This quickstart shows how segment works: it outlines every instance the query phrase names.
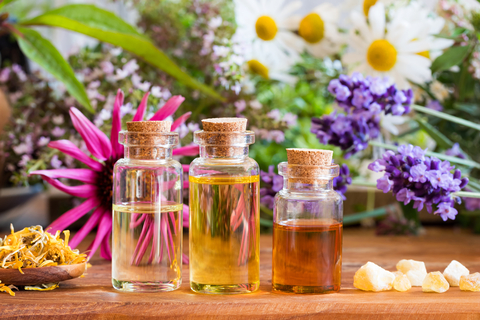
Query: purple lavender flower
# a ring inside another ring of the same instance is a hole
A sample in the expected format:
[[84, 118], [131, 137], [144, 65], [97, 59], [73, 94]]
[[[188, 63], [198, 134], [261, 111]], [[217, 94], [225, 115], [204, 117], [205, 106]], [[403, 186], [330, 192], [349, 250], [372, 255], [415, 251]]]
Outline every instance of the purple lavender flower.
[[348, 166], [345, 164], [341, 164], [340, 169], [339, 176], [335, 177], [333, 180], [333, 187], [341, 196], [343, 200], [346, 200], [345, 194], [347, 190], [347, 185], [350, 185], [352, 182], [352, 180]]
[[438, 111], [443, 111], [443, 107], [440, 103], [440, 102], [436, 100], [432, 100], [426, 105], [426, 109], [427, 108]]
[[452, 148], [445, 151], [445, 154], [451, 156], [457, 157], [462, 159], [466, 159], [466, 157], [462, 150], [461, 151], [460, 147], [458, 143], [455, 143], [452, 147]]
[[459, 191], [468, 184], [468, 178], [462, 178], [460, 170], [450, 171], [455, 168], [447, 161], [441, 161], [436, 158], [425, 157], [425, 150], [411, 145], [403, 145], [398, 147], [398, 155], [391, 151], [385, 152], [382, 158], [375, 161], [369, 165], [369, 169], [376, 172], [385, 172], [384, 176], [377, 180], [377, 188], [386, 193], [391, 190], [396, 199], [406, 204], [414, 201], [413, 207], [419, 211], [426, 207], [428, 212], [432, 213], [434, 204], [438, 207], [434, 213], [440, 215], [443, 220], [451, 219], [453, 220], [458, 212], [453, 208], [455, 201], [460, 201], [460, 198], [451, 197], [451, 193]]
[[366, 148], [369, 141], [377, 137], [380, 132], [380, 115], [383, 111], [385, 114], [402, 115], [410, 112], [410, 106], [413, 100], [413, 91], [409, 90], [398, 90], [395, 85], [389, 83], [387, 79], [368, 77], [364, 78], [360, 73], [355, 73], [350, 76], [342, 75], [337, 79], [332, 80], [328, 87], [329, 92], [335, 96], [336, 101], [346, 114], [339, 114], [335, 112], [329, 115], [325, 115], [320, 118], [313, 118], [311, 130], [323, 144], [331, 144], [339, 147], [346, 152], [346, 158]]

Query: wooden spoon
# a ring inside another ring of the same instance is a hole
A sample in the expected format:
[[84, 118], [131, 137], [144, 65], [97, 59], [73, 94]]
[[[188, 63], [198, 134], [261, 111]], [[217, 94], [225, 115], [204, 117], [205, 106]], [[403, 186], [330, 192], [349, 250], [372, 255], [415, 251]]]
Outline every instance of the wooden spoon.
[[0, 268], [0, 282], [7, 285], [19, 285], [17, 286], [35, 285], [51, 283], [55, 283], [79, 277], [86, 271], [86, 262], [78, 264], [70, 265], [51, 266], [36, 268], [22, 268], [23, 274], [16, 269], [6, 269]]

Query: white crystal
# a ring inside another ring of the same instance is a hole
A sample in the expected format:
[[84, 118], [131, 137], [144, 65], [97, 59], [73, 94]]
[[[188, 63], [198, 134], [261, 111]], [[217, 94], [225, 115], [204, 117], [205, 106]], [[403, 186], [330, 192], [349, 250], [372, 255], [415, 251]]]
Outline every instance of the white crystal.
[[368, 291], [382, 291], [391, 290], [395, 279], [395, 275], [391, 272], [390, 272], [371, 262], [368, 262], [360, 268], [354, 275], [354, 287], [361, 290]]
[[446, 292], [449, 288], [450, 287], [448, 282], [445, 278], [441, 272], [435, 271], [437, 272], [434, 272], [428, 273], [423, 282], [422, 287], [423, 292], [432, 292], [441, 293]]
[[427, 275], [427, 271], [424, 262], [412, 260], [404, 260], [399, 261], [396, 266], [397, 270], [401, 272], [406, 275], [410, 282], [412, 286], [422, 286], [423, 281]]
[[443, 274], [445, 278], [449, 283], [450, 286], [459, 286], [460, 278], [461, 276], [465, 275], [469, 275], [469, 270], [459, 262], [455, 260], [453, 260], [447, 267], [444, 271]]
[[410, 290], [412, 286], [408, 278], [405, 274], [402, 273], [397, 271], [396, 273], [401, 273], [398, 275], [396, 275], [396, 277], [393, 283], [393, 288], [397, 291], [404, 292]]
[[459, 286], [461, 291], [469, 291], [480, 292], [480, 273], [476, 272], [476, 273], [461, 276]]

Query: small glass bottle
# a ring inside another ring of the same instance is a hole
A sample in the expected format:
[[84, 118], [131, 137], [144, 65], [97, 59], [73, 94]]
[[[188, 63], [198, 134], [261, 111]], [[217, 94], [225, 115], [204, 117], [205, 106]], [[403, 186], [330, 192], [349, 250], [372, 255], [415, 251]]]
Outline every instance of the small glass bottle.
[[254, 133], [246, 130], [247, 119], [238, 118], [203, 119], [203, 131], [194, 132], [194, 142], [200, 145], [200, 158], [195, 159], [190, 166], [189, 174], [190, 190], [190, 226], [189, 230], [190, 280], [191, 289], [195, 292], [217, 294], [234, 294], [255, 292], [259, 286], [259, 165], [248, 156], [249, 145], [254, 143]]
[[274, 215], [272, 283], [274, 291], [293, 293], [331, 293], [340, 291], [342, 260], [343, 199], [333, 188], [333, 178], [339, 175], [339, 166], [332, 163], [333, 151], [323, 150], [301, 149], [287, 149], [288, 162], [279, 163], [279, 174], [284, 177], [284, 188], [275, 196]]
[[132, 292], [171, 291], [179, 288], [182, 281], [182, 215], [183, 211], [182, 194], [182, 167], [180, 163], [172, 159], [172, 148], [179, 143], [178, 133], [170, 132], [172, 121], [140, 121], [127, 123], [128, 131], [120, 131], [119, 142], [125, 146], [124, 157], [115, 163], [113, 175], [113, 215], [112, 282], [115, 289]]

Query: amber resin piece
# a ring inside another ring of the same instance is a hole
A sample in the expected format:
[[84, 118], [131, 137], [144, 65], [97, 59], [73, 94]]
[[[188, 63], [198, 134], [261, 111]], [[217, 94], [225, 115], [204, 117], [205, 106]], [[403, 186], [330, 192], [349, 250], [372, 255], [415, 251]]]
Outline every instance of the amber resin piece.
[[455, 260], [453, 260], [447, 267], [444, 271], [443, 274], [447, 281], [449, 282], [450, 286], [459, 286], [460, 278], [465, 275], [469, 275], [469, 270], [459, 262]]
[[445, 292], [449, 289], [450, 285], [441, 272], [438, 271], [434, 272], [428, 273], [424, 280], [422, 284], [422, 288], [423, 292], [432, 292], [441, 293]]
[[354, 279], [354, 287], [361, 290], [366, 291], [387, 291], [392, 289], [393, 283], [395, 279], [395, 275], [391, 272], [390, 272], [371, 262], [368, 262], [360, 268], [355, 274]]
[[401, 274], [395, 274], [395, 279], [393, 283], [393, 288], [397, 291], [404, 292], [410, 290], [412, 286], [408, 278], [405, 274], [402, 273], [397, 271], [397, 272]]
[[476, 272], [476, 273], [461, 276], [460, 279], [459, 284], [460, 290], [465, 291], [469, 291], [480, 292], [480, 273]]
[[396, 266], [397, 270], [401, 272], [406, 275], [410, 282], [412, 286], [422, 286], [423, 281], [427, 275], [427, 271], [424, 262], [412, 260], [408, 260], [404, 259], [399, 261]]

